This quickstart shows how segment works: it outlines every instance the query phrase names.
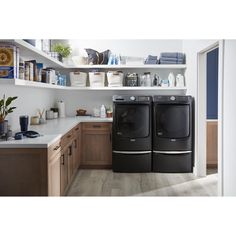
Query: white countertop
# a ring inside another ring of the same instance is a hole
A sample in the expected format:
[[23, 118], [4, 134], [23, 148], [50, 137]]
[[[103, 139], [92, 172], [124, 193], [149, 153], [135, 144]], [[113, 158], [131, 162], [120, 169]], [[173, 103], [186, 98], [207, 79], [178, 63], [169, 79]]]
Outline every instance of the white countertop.
[[0, 148], [46, 148], [48, 147], [60, 138], [78, 124], [82, 122], [111, 122], [114, 120], [111, 118], [101, 118], [85, 116], [83, 117], [70, 117], [51, 120], [47, 120], [46, 124], [30, 126], [28, 130], [33, 130], [38, 132], [42, 136], [35, 138], [25, 138], [21, 140], [14, 140], [6, 141], [0, 140]]

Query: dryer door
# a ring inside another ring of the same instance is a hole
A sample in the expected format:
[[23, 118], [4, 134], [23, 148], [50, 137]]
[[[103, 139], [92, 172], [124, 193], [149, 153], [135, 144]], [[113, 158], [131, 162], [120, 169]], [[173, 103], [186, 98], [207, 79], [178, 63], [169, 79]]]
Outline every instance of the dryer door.
[[149, 105], [145, 104], [117, 104], [115, 109], [115, 127], [116, 135], [122, 138], [134, 138], [132, 139], [140, 138], [144, 138], [149, 136], [150, 130], [150, 109]]
[[156, 135], [160, 138], [165, 138], [174, 139], [185, 138], [189, 137], [190, 133], [190, 105], [188, 104], [157, 104], [155, 108], [156, 128]]

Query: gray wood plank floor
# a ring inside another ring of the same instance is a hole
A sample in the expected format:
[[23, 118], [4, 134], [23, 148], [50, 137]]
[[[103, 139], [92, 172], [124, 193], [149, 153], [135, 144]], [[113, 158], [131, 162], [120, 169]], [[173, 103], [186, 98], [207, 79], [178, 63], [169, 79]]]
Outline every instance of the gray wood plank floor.
[[147, 173], [115, 173], [110, 170], [90, 170], [80, 169], [78, 172], [68, 192], [67, 196], [217, 196], [217, 173], [212, 170], [210, 174], [203, 178], [198, 178], [191, 174], [181, 174]]

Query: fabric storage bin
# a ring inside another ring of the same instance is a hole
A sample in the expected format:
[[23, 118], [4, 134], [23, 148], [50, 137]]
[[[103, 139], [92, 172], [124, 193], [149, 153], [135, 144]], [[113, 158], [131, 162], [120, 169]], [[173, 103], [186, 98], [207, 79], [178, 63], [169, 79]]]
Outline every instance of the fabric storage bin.
[[80, 87], [86, 87], [87, 73], [81, 72], [70, 72], [70, 80], [71, 86]]
[[119, 71], [108, 71], [107, 74], [108, 87], [122, 87], [123, 85], [123, 76], [124, 78], [123, 72]]
[[89, 72], [89, 77], [90, 87], [104, 87], [105, 83], [105, 72]]
[[136, 73], [128, 73], [126, 76], [126, 86], [132, 87], [137, 86], [138, 86], [138, 74]]

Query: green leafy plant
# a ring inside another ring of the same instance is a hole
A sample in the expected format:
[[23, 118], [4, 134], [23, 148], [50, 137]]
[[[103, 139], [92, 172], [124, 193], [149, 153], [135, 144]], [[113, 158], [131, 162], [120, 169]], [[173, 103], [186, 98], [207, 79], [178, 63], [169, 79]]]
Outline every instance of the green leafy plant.
[[13, 112], [14, 109], [16, 109], [16, 107], [10, 107], [11, 103], [15, 100], [18, 98], [16, 97], [8, 97], [7, 99], [4, 93], [3, 97], [4, 98], [0, 100], [0, 123], [4, 122], [5, 119], [8, 114]]
[[69, 45], [65, 45], [61, 43], [56, 43], [58, 44], [54, 44], [52, 47], [52, 49], [54, 52], [58, 52], [62, 57], [62, 58], [66, 58], [71, 54], [72, 50], [70, 46]]

